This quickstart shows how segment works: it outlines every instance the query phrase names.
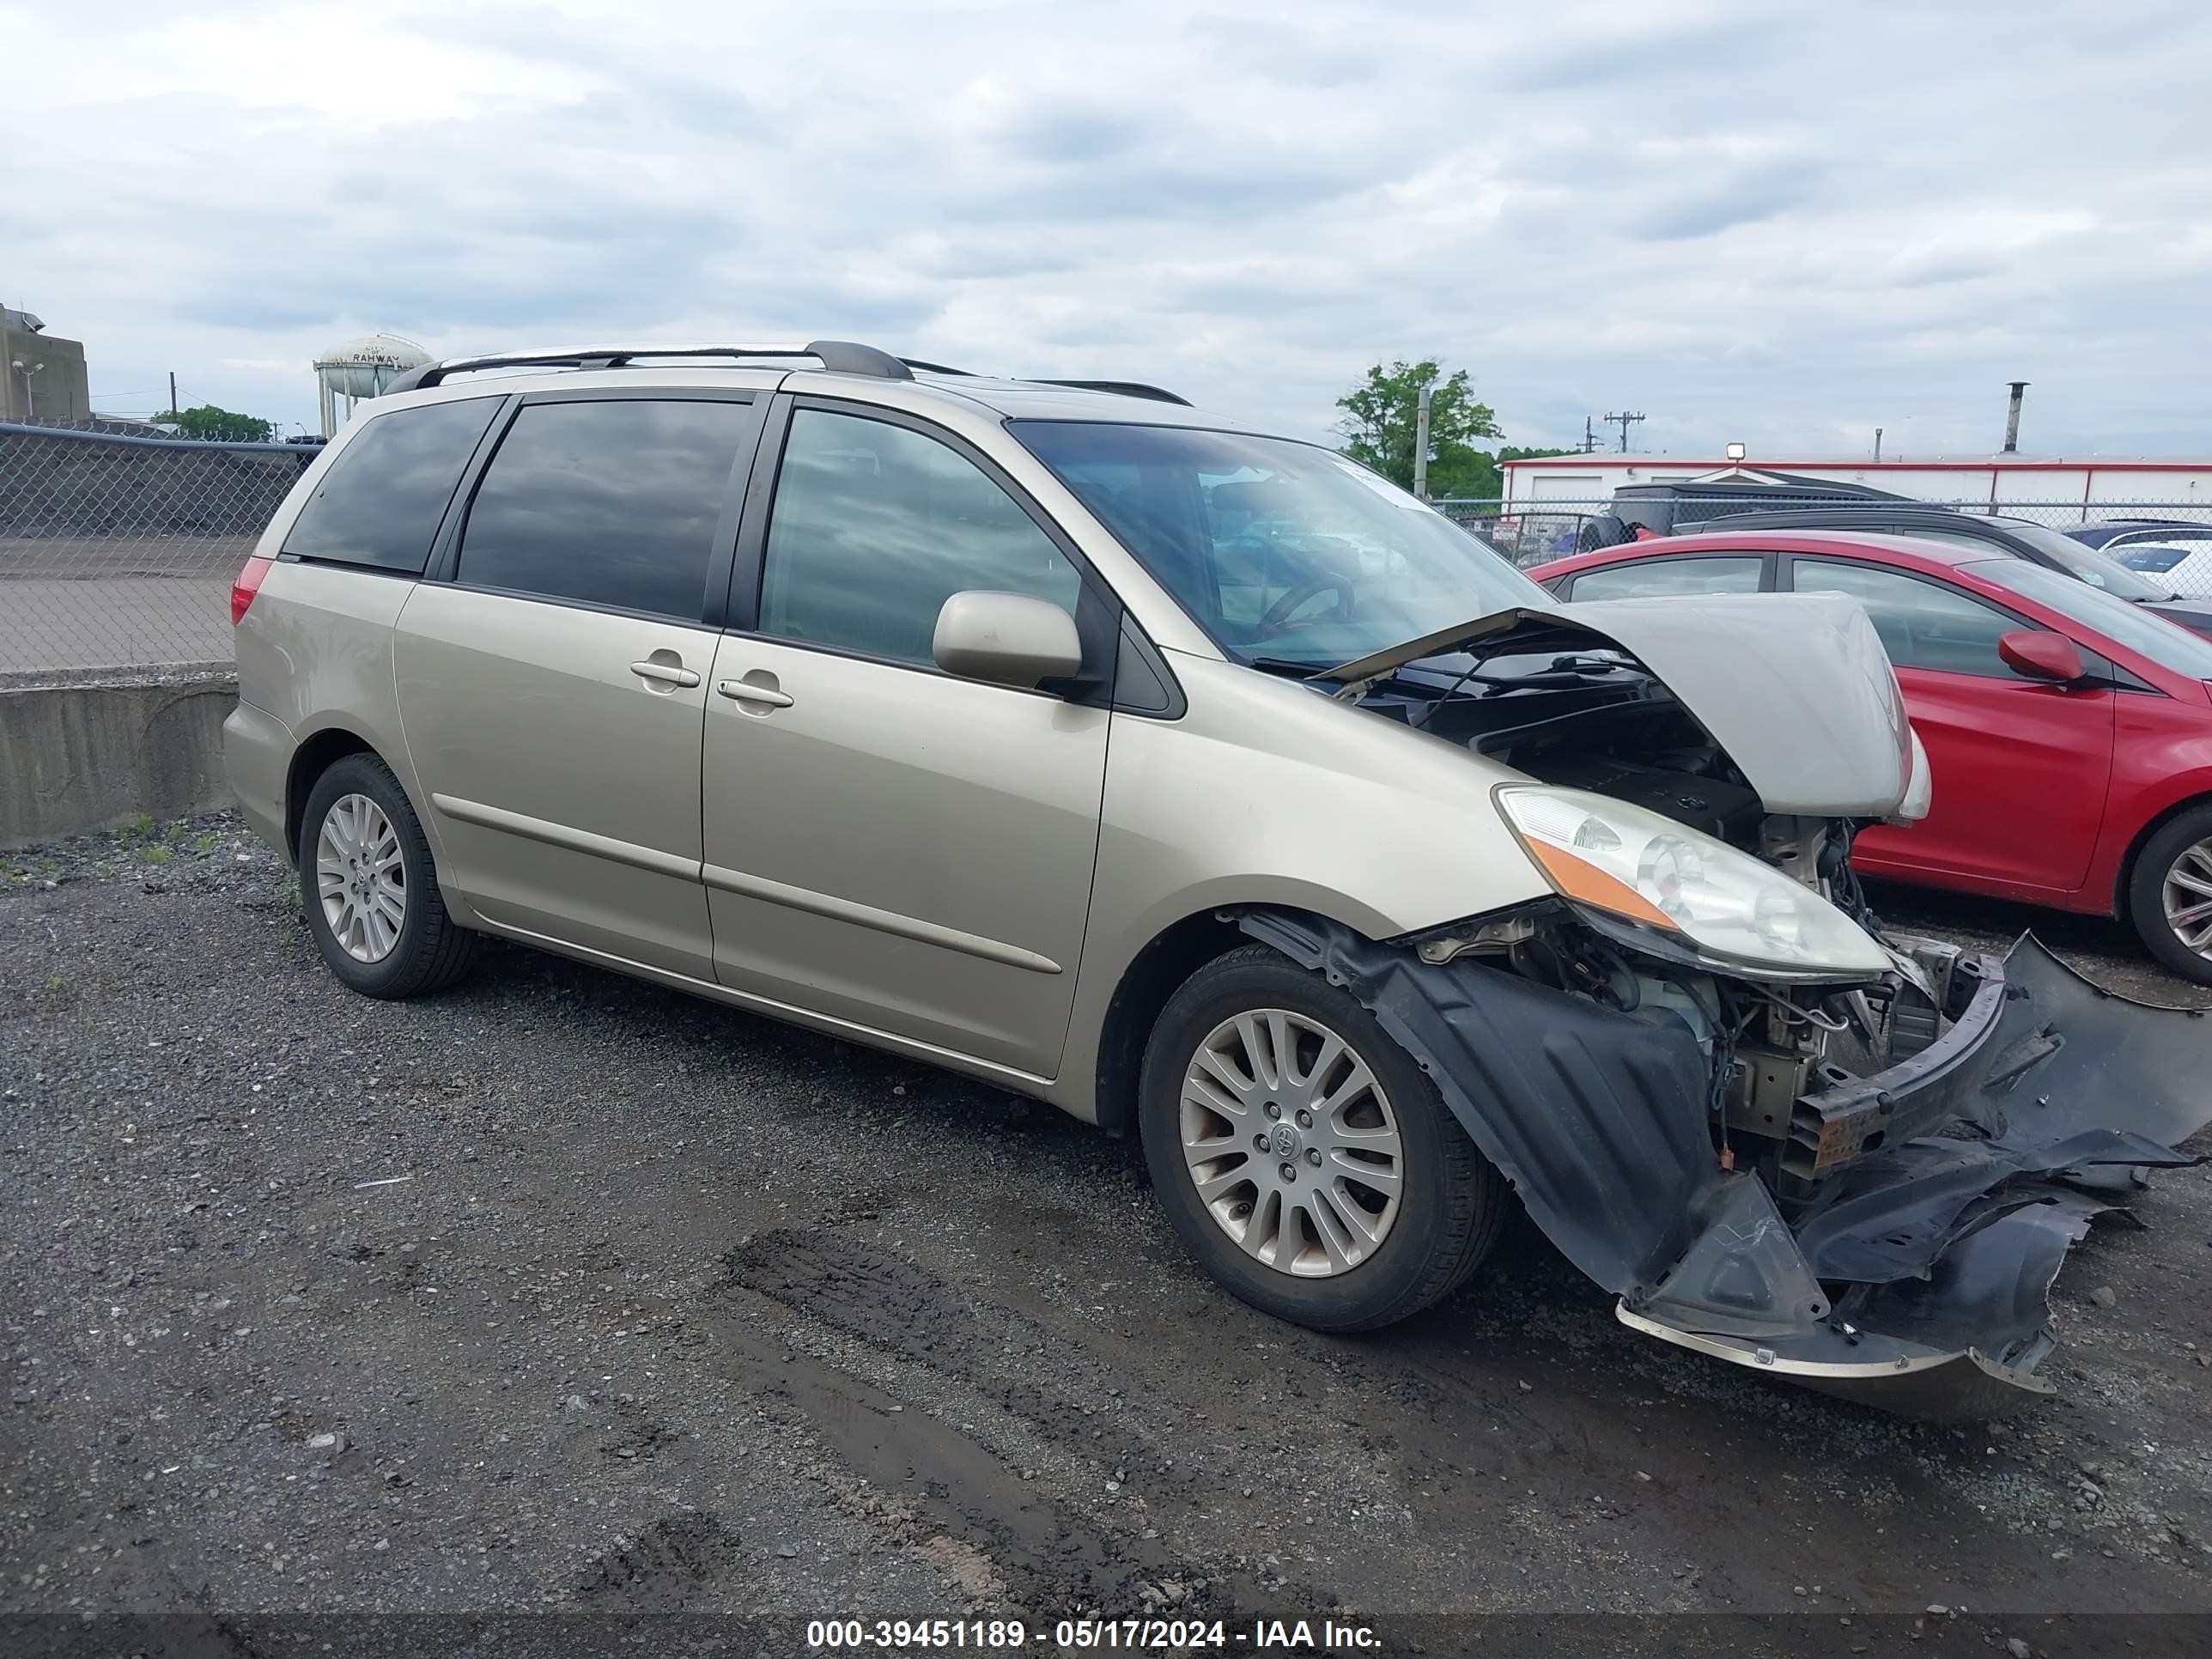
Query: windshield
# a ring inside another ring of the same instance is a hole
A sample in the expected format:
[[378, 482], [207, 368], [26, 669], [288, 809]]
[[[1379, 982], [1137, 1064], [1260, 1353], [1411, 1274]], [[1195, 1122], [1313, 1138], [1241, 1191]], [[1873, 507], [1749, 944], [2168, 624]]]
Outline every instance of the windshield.
[[[2172, 597], [2168, 589], [2126, 568], [2111, 556], [2033, 521], [2013, 519], [1996, 520], [2010, 537], [2031, 544], [2074, 579], [2129, 601], [2153, 601]], [[1990, 538], [1967, 530], [1929, 527], [1916, 523], [1905, 532], [1916, 538], [1979, 549], [1997, 545]]]
[[1330, 450], [1292, 441], [1169, 427], [1077, 422], [1012, 422], [1008, 427], [1082, 501], [1233, 659], [1325, 669], [1456, 623], [1515, 606], [1550, 609], [1556, 601], [1496, 552], [1410, 495]]
[[2126, 568], [2107, 553], [2092, 548], [2045, 526], [2025, 520], [2006, 520], [2007, 528], [2025, 538], [2078, 580], [2123, 599], [2135, 601], [2157, 600], [2172, 597], [2170, 587], [2144, 580], [2142, 575]]
[[1960, 568], [2051, 608], [2176, 673], [2199, 679], [2212, 680], [2212, 641], [2106, 592], [2075, 580], [2059, 572], [2017, 558], [2001, 558], [1964, 565]]

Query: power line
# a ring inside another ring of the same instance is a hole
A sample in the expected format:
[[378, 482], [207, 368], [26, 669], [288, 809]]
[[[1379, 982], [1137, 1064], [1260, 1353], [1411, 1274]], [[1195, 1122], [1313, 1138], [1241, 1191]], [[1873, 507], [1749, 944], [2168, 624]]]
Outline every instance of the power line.
[[1628, 453], [1628, 428], [1632, 424], [1644, 422], [1648, 417], [1642, 412], [1609, 413], [1603, 417], [1609, 424], [1619, 424], [1621, 429], [1620, 453]]

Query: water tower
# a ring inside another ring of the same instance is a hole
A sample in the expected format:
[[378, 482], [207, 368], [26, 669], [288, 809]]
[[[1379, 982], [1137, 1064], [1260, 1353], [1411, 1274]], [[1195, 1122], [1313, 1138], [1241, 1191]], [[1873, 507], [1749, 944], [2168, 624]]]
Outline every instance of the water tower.
[[321, 429], [325, 437], [335, 435], [342, 416], [349, 417], [354, 404], [362, 398], [377, 397], [398, 374], [429, 362], [429, 355], [416, 343], [392, 334], [379, 333], [338, 344], [319, 354], [313, 365], [319, 383]]

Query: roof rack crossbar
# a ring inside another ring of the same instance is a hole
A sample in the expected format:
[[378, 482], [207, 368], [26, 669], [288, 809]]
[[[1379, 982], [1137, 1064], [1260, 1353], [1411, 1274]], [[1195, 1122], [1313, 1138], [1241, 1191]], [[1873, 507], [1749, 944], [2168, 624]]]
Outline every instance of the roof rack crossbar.
[[804, 343], [661, 344], [631, 346], [611, 344], [501, 352], [443, 360], [404, 374], [385, 388], [387, 394], [437, 386], [452, 375], [497, 368], [591, 368], [627, 367], [636, 360], [699, 357], [732, 359], [815, 358], [827, 370], [890, 380], [911, 380], [911, 372], [903, 362], [878, 349], [852, 342], [822, 339]]
[[1189, 400], [1162, 387], [1139, 382], [1108, 380], [1041, 379], [1031, 383], [1118, 394], [1189, 407]]

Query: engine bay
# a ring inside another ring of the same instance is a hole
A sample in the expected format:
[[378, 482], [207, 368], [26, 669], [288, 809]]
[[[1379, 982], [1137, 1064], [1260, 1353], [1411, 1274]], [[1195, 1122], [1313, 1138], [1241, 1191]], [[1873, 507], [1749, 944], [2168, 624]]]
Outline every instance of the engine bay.
[[1732, 845], [1757, 852], [1765, 811], [1758, 795], [1708, 732], [1655, 677], [1620, 653], [1580, 652], [1478, 659], [1456, 658], [1409, 665], [1361, 698], [1361, 707], [1443, 737], [1543, 781], [1590, 790], [1638, 805]]
[[[1643, 1022], [1687, 1031], [1711, 1065], [1710, 1129], [1723, 1166], [1757, 1169], [1785, 1206], [1856, 1157], [1880, 1149], [1892, 1132], [1878, 1109], [1831, 1121], [1817, 1101], [1926, 1048], [1942, 1032], [1956, 951], [1907, 940], [1899, 954], [1914, 968], [1878, 983], [1845, 987], [1764, 985], [1668, 953], [1661, 939], [1613, 925], [1571, 904], [1553, 903], [1422, 948], [1431, 962], [1470, 952], [1534, 983], [1572, 994]], [[1825, 896], [1875, 938], [1888, 943], [1848, 866], [1853, 822], [1773, 814], [1718, 743], [1657, 678], [1623, 651], [1536, 650], [1517, 637], [1509, 650], [1409, 662], [1358, 691], [1360, 707], [1456, 743], [1540, 781], [1618, 799], [1749, 854]]]

